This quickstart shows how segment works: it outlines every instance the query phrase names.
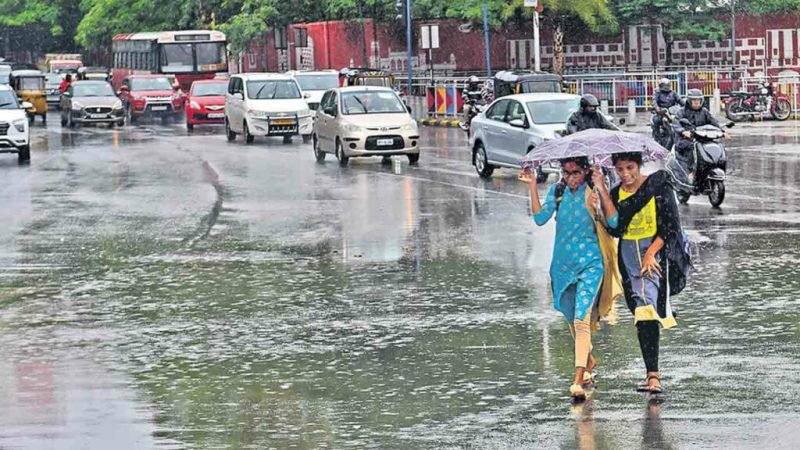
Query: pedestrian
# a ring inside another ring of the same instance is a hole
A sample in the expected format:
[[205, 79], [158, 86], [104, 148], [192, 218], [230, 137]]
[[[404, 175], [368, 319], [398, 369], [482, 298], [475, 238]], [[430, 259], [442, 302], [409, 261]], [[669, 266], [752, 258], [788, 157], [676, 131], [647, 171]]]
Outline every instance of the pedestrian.
[[65, 77], [61, 82], [59, 85], [59, 90], [62, 94], [63, 93], [68, 89], [71, 84], [72, 80], [71, 74], [67, 73]]
[[598, 188], [599, 196], [610, 233], [619, 238], [618, 261], [627, 305], [634, 317], [639, 343], [646, 369], [646, 380], [637, 387], [640, 392], [662, 393], [659, 359], [660, 328], [669, 329], [677, 325], [670, 303], [670, 295], [679, 293], [686, 286], [686, 278], [691, 263], [685, 236], [682, 232], [675, 194], [664, 171], [658, 171], [648, 176], [641, 174], [642, 154], [638, 152], [612, 154], [612, 161], [622, 182], [609, 192], [601, 178], [596, 173], [593, 181]]
[[536, 177], [527, 169], [519, 173], [519, 179], [529, 185], [531, 212], [535, 223], [540, 226], [545, 224], [556, 214], [556, 234], [550, 273], [554, 307], [563, 314], [568, 324], [575, 343], [575, 374], [569, 394], [576, 399], [586, 398], [585, 388], [591, 384], [597, 361], [592, 352], [591, 331], [598, 328], [599, 319], [608, 316], [613, 310], [614, 300], [622, 295], [621, 279], [616, 266], [616, 249], [612, 238], [607, 233], [603, 225], [595, 222], [594, 206], [590, 204], [591, 194], [590, 164], [587, 158], [579, 157], [562, 160], [563, 180], [551, 186], [543, 205], [538, 196]]

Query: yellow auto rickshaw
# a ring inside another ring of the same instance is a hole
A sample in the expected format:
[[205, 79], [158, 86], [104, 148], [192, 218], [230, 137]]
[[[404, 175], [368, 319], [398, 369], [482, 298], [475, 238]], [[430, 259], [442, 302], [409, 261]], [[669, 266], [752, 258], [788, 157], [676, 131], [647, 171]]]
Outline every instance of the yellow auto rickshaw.
[[340, 82], [341, 86], [370, 86], [393, 87], [395, 81], [393, 75], [389, 72], [377, 69], [363, 68], [345, 68], [340, 71]]
[[28, 102], [33, 106], [27, 112], [30, 122], [33, 123], [35, 116], [40, 115], [45, 123], [48, 109], [45, 84], [45, 75], [41, 72], [37, 70], [20, 70], [16, 71], [12, 71], [10, 77], [10, 85], [15, 90], [17, 95], [22, 101]]

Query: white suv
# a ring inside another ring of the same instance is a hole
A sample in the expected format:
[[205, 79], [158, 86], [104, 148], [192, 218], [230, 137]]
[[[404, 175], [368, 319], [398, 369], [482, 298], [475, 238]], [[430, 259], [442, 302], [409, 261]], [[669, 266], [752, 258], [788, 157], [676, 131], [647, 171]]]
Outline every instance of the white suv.
[[9, 85], [0, 85], [0, 153], [17, 153], [19, 163], [24, 163], [30, 161], [30, 136], [28, 120], [26, 110], [32, 108], [31, 104], [27, 102], [19, 103], [15, 92]]
[[290, 142], [292, 136], [301, 134], [304, 142], [310, 142], [312, 130], [312, 114], [295, 79], [289, 75], [264, 73], [248, 73], [234, 75], [230, 78], [227, 90], [225, 104], [225, 124], [228, 141], [234, 141], [237, 134], [243, 134], [246, 143], [252, 143], [255, 136], [282, 136], [285, 142]]

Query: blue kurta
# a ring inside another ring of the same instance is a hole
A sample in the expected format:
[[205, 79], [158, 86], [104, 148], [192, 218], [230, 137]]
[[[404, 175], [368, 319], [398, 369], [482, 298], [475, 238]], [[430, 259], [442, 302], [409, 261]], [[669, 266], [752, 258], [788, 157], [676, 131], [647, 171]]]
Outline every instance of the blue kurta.
[[[553, 292], [554, 307], [564, 315], [570, 324], [576, 319], [586, 319], [595, 301], [598, 297], [604, 272], [602, 255], [593, 219], [585, 206], [587, 185], [583, 183], [574, 193], [567, 187], [562, 197], [557, 216], [554, 253], [550, 269], [551, 284]], [[540, 211], [533, 216], [535, 223], [541, 226], [548, 222], [556, 210], [555, 183], [550, 189]]]

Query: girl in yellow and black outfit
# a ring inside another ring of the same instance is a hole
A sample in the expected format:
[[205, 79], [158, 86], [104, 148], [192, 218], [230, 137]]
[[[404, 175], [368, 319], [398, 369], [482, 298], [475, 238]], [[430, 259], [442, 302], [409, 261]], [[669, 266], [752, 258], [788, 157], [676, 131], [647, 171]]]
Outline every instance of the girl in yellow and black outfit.
[[639, 341], [647, 372], [645, 382], [639, 386], [639, 390], [656, 393], [661, 392], [660, 375], [658, 364], [660, 332], [661, 327], [668, 329], [677, 325], [670, 303], [670, 295], [681, 291], [686, 283], [686, 275], [690, 261], [681, 227], [675, 196], [665, 172], [660, 171], [648, 176], [641, 175], [642, 153], [614, 154], [612, 159], [622, 182], [609, 193], [600, 179], [594, 181], [600, 188], [600, 194], [610, 233], [619, 238], [619, 265], [627, 304], [634, 316]]

